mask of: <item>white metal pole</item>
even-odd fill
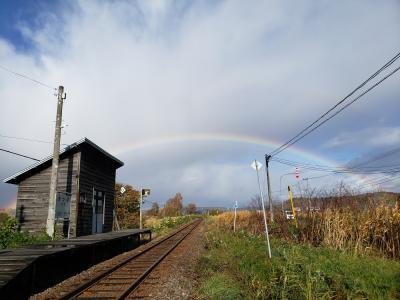
[[[237,212],[236,214],[237,206],[237,202],[235,203],[234,212],[234,233],[236,230],[236,222]]]
[[[262,191],[259,177],[258,166],[256,159],[255,161],[255,165],[257,176],[258,183],[261,200],[263,212],[264,220],[265,230],[267,241],[268,250],[269,258],[271,258],[271,251],[269,237],[267,221],[267,219],[264,204],[264,199]]]

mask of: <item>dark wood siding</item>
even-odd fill
[[[21,229],[31,232],[36,232],[45,231],[46,222],[48,213],[48,201],[50,185],[51,167],[50,166],[20,182],[18,189],[16,213],[21,225]],[[57,191],[71,194],[71,220],[70,233],[74,236],[75,229],[77,194],[78,189],[77,185],[78,181],[78,168],[80,157],[80,153],[75,153],[61,160],[59,166],[59,171]]]
[[[103,232],[107,232],[112,230],[114,203],[114,197],[115,181],[116,167],[115,163],[103,154],[97,151],[90,151],[83,147],[81,154],[80,170],[79,191],[80,193],[85,195],[86,199],[86,203],[79,203],[80,207],[78,209],[78,218],[77,235],[86,235],[92,233],[92,209],[93,189],[99,190],[105,192],[105,202],[104,221]]]

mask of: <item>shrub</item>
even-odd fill
[[[0,226],[0,248],[15,248],[23,245],[36,243],[43,242],[47,241],[51,239],[46,233],[42,233],[32,234],[26,232],[22,232],[18,231],[18,221],[14,218],[9,217],[9,218],[5,220]]]
[[[150,218],[145,221],[145,227],[149,227],[153,229],[155,233],[163,233],[169,230],[177,227],[194,219],[199,217],[195,215],[184,215],[186,216],[169,217],[161,218],[163,219]]]

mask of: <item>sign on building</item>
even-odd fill
[[[55,218],[58,219],[64,219],[62,220],[70,219],[71,201],[71,196],[70,194],[62,193],[58,192],[57,195],[56,201],[56,205]]]

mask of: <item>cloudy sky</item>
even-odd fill
[[[63,85],[67,94],[63,118],[67,126],[61,142],[65,144],[87,137],[125,162],[125,166],[118,170],[117,180],[135,186],[149,186],[153,192],[149,200],[163,203],[177,192],[181,192],[186,203],[195,202],[200,206],[231,206],[235,199],[243,205],[257,192],[256,174],[249,166],[253,158],[263,161],[263,157],[302,129],[337,102],[400,51],[400,2],[394,1],[253,1],[141,1],[24,1],[1,1],[0,8],[0,65],[55,87]],[[379,157],[370,167],[399,169],[400,123],[400,76],[398,72],[340,114],[292,147],[279,154],[281,159],[333,167],[358,164]],[[54,91],[0,69],[0,147],[41,159],[52,152],[52,144],[16,139],[11,137],[51,141],[53,137],[56,102]],[[362,187],[392,178],[393,174],[381,174],[365,177],[332,175],[308,181],[311,186],[329,188],[341,180],[353,186]],[[284,184],[304,185],[304,181],[296,181],[293,175],[281,176],[294,171],[294,167],[271,161],[272,190],[276,199],[280,198],[280,178]],[[0,151],[0,178],[5,178],[31,164],[30,160]],[[10,206],[16,195],[16,186],[0,183],[0,207]],[[368,186],[366,190],[374,188],[399,191],[400,180],[381,184]],[[302,178],[328,174],[300,168]],[[400,65],[400,61],[389,67],[386,73]]]

